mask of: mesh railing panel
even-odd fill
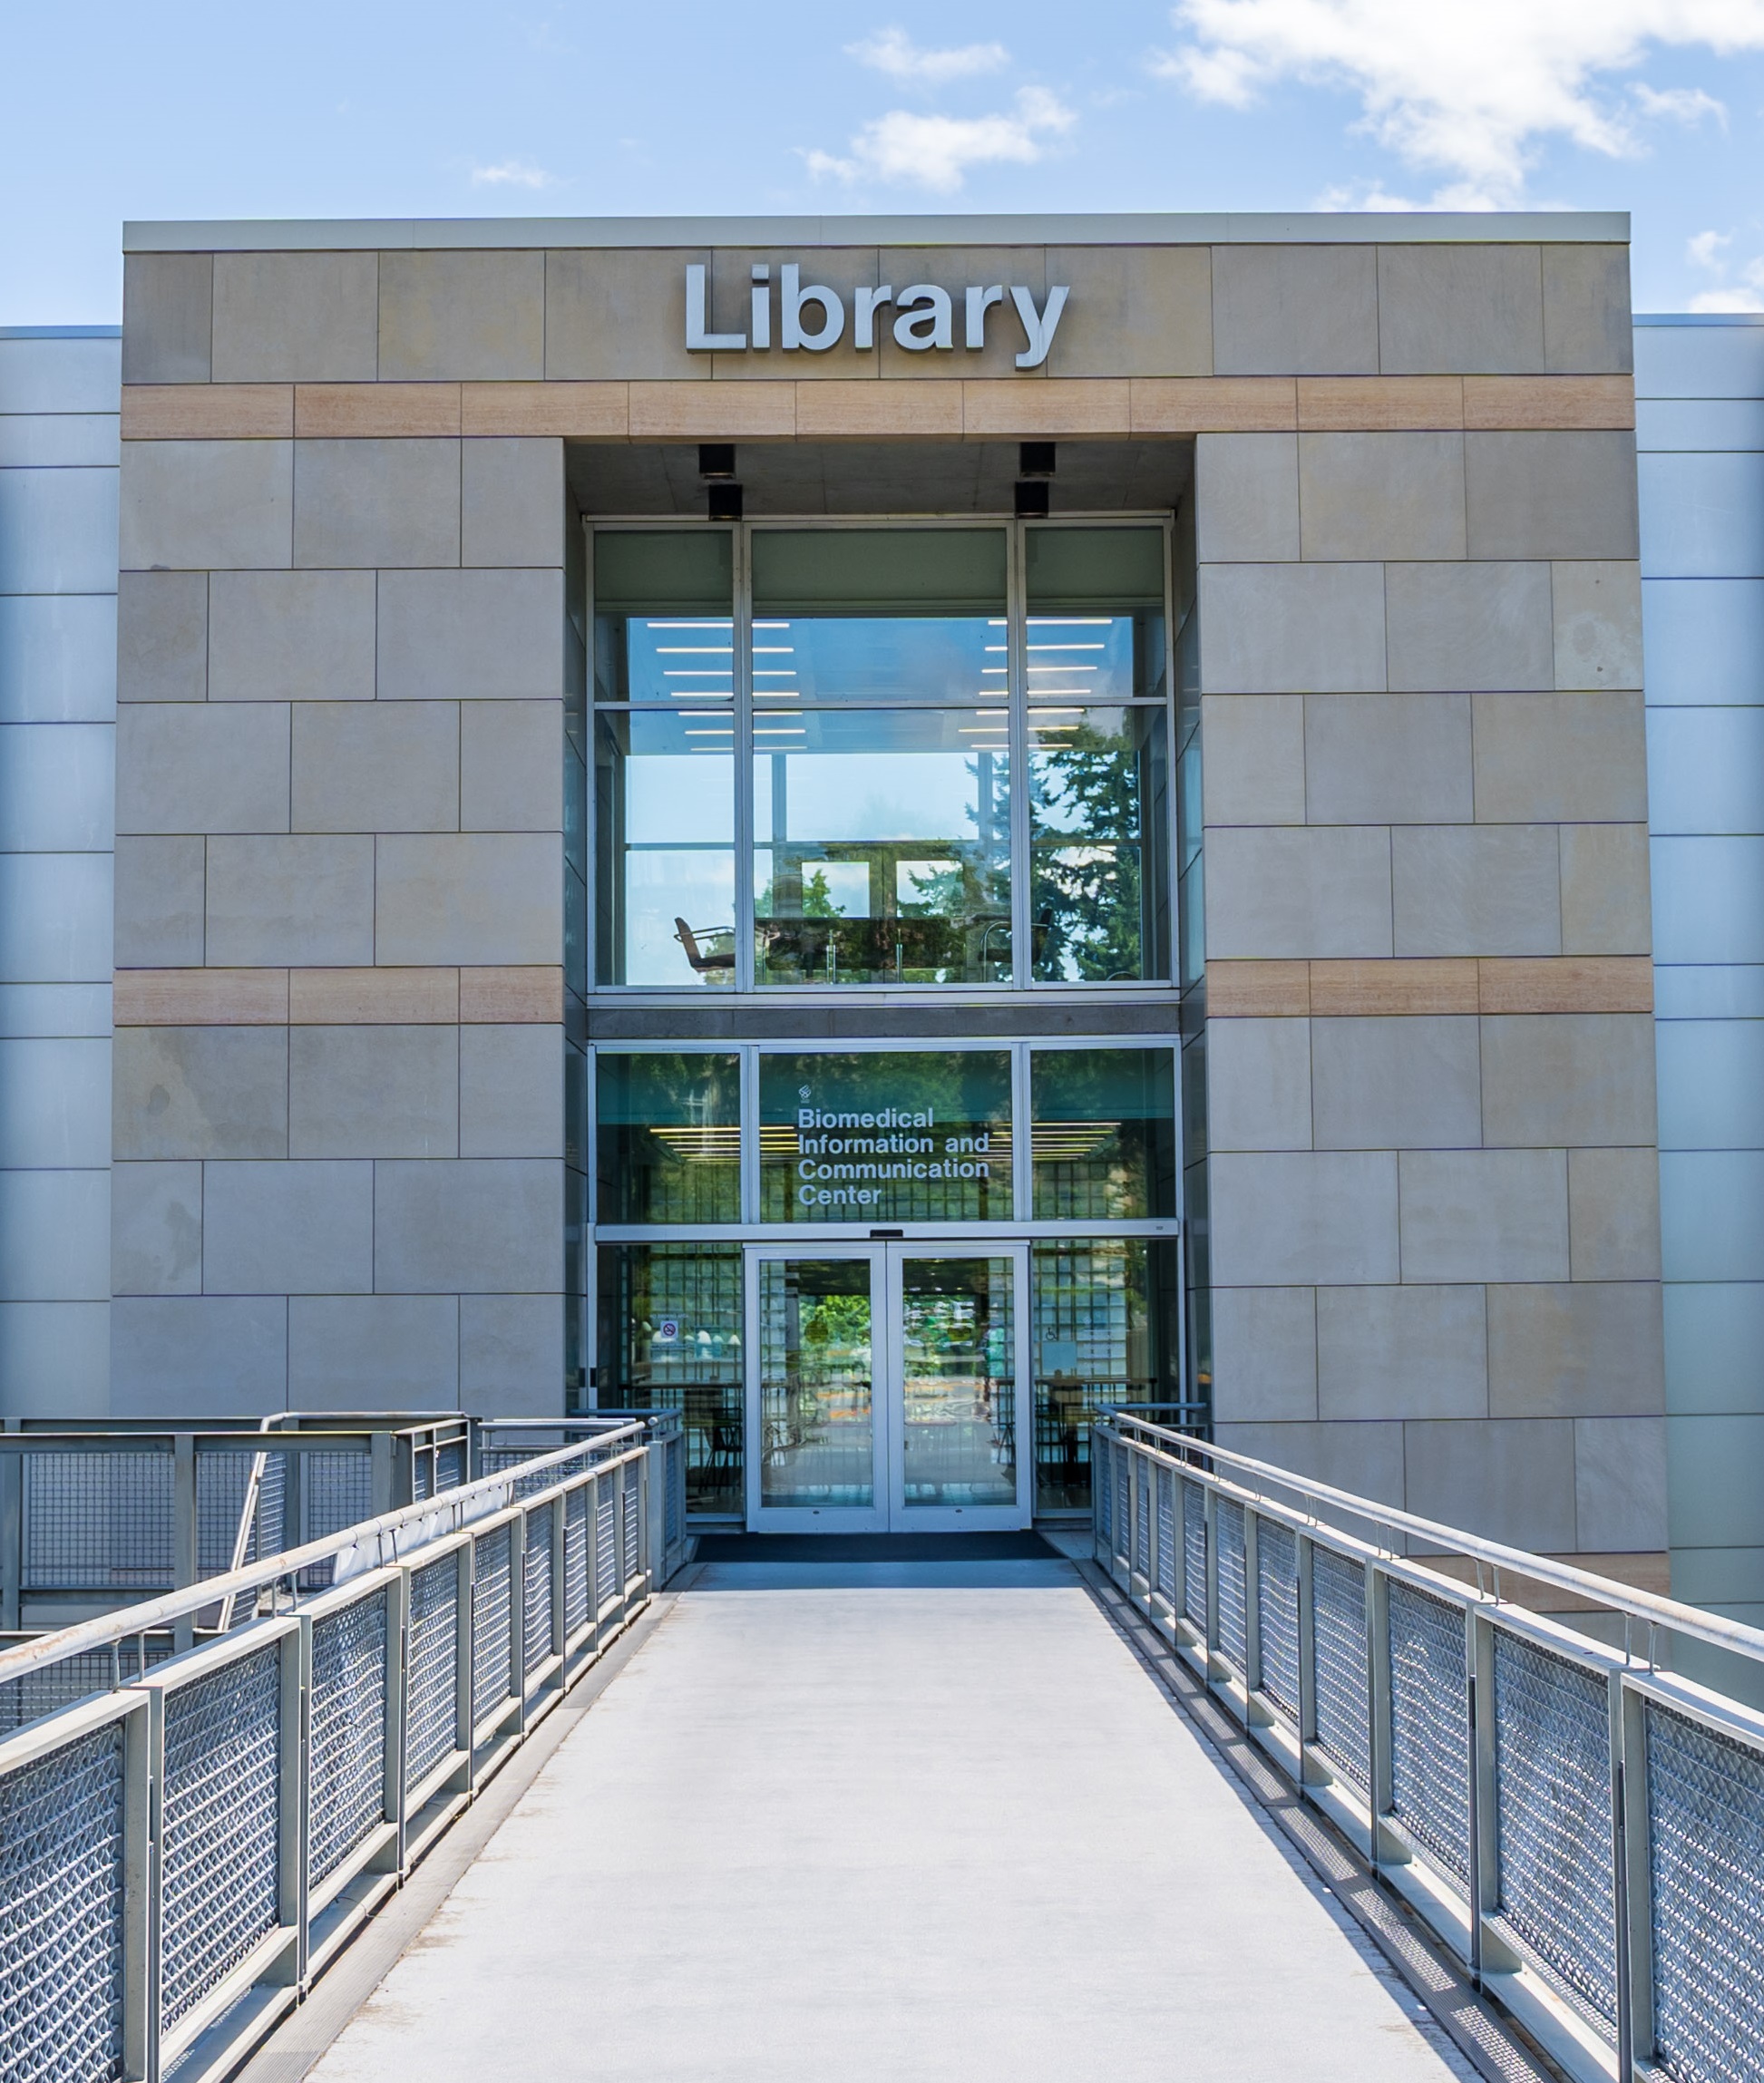
[[[1113,1462],[1111,1493],[1113,1504],[1112,1554],[1125,1557],[1129,1553],[1132,1502],[1130,1485],[1129,1456],[1126,1448],[1116,1443],[1108,1449]]]
[[[566,1499],[564,1544],[564,1621],[566,1636],[571,1636],[591,1618],[589,1559],[589,1487],[584,1484],[570,1493]]]
[[[1206,1538],[1204,1493],[1200,1485],[1184,1480],[1182,1484],[1182,1531],[1184,1567],[1184,1616],[1197,1628],[1204,1629],[1206,1618]]]
[[[1288,1716],[1296,1719],[1299,1709],[1299,1649],[1295,1537],[1291,1529],[1263,1517],[1257,1523],[1257,1590],[1262,1691]]]
[[[385,1728],[388,1661],[387,1598],[384,1589],[316,1621],[313,1624],[309,1783],[310,1877],[315,1883],[329,1875],[385,1819]]]
[[[1229,1499],[1218,1497],[1215,1504],[1215,1526],[1218,1543],[1217,1591],[1220,1647],[1240,1674],[1247,1669],[1247,1645],[1246,1567],[1243,1506]]]
[[[1453,1878],[1468,1883],[1468,1746],[1465,1620],[1460,1609],[1394,1581],[1388,1591],[1391,1699],[1391,1812]]]
[[[1160,1467],[1156,1475],[1156,1535],[1155,1584],[1166,1601],[1174,1599],[1176,1574],[1174,1490],[1176,1479],[1171,1470]]]
[[[123,2063],[124,1872],[125,1868],[123,1739],[119,1727],[97,1730],[0,1779],[0,2083],[82,2083],[121,2076]]]
[[[466,1447],[463,1441],[444,1443],[437,1448],[434,1458],[434,1484],[437,1492],[462,1486],[466,1479]]]
[[[25,1455],[23,1472],[23,1588],[26,1591],[164,1591],[171,1588],[173,1571],[173,1455],[168,1451],[42,1451]]]
[[[0,1684],[0,1737],[10,1735],[24,1725],[73,1704],[91,1695],[112,1690],[117,1669],[111,1649],[102,1649],[73,1654],[44,1669]]]
[[[273,1644],[166,1696],[165,1749],[161,1859],[162,2020],[169,2027],[187,2013],[278,1926],[279,1886],[280,1649]]]
[[[1107,1440],[1098,1440],[1094,1443],[1092,1457],[1094,1523],[1105,1537],[1112,1554],[1114,1548],[1113,1498],[1113,1451]]]
[[[407,1648],[405,1772],[406,1786],[416,1786],[457,1748],[458,1627],[458,1555],[450,1554],[412,1573]]]
[[[614,1596],[619,1589],[619,1495],[616,1478],[602,1478],[597,1486],[595,1568],[597,1609]]]
[[[1686,2083],[1756,2083],[1764,2068],[1764,1756],[1650,1701],[1645,1711],[1656,2055],[1671,2076]]]
[[[373,1516],[371,1455],[365,1451],[311,1451],[300,1455],[305,1541],[313,1542],[326,1539]]]
[[[1370,1792],[1369,1737],[1364,1569],[1360,1563],[1320,1544],[1313,1547],[1311,1570],[1314,1700],[1317,1744],[1332,1766],[1366,1796]]]
[[[1129,1462],[1134,1473],[1133,1494],[1134,1507],[1134,1544],[1132,1552],[1134,1565],[1141,1573],[1149,1577],[1152,1568],[1151,1465],[1142,1454],[1129,1454]]]
[[[1603,1679],[1502,1630],[1494,1639],[1494,1698],[1500,1920],[1510,1934],[1565,1985],[1613,2025],[1616,2016],[1616,1951],[1608,1691]]]
[[[623,1481],[624,1523],[623,1540],[624,1582],[628,1583],[638,1574],[641,1566],[640,1543],[641,1515],[639,1506],[639,1493],[641,1479],[641,1464],[633,1461],[625,1467]]]
[[[523,1583],[523,1649],[525,1671],[531,1675],[552,1652],[552,1575],[553,1508],[546,1505],[531,1515],[527,1522]]]
[[[664,1540],[670,1552],[682,1538],[684,1531],[684,1442],[677,1437],[666,1441],[664,1451],[665,1506]]]
[[[506,1524],[485,1535],[476,1543],[473,1592],[473,1662],[472,1683],[473,1718],[474,1727],[508,1697],[512,1685],[513,1637],[512,1527]]]

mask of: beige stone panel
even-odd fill
[[[1408,1509],[1414,1514],[1532,1552],[1555,1553],[1574,1547],[1575,1499],[1574,1426],[1567,1421],[1509,1419],[1412,1422],[1404,1426],[1406,1480]]]
[[[1198,574],[1204,686],[1211,693],[1357,692],[1385,687],[1385,592],[1383,569],[1379,564],[1267,565],[1251,564],[1204,566]]]
[[[1301,960],[1213,960],[1206,964],[1206,1001],[1209,1018],[1303,1017],[1310,1012],[1310,965]]]
[[[1634,436],[1623,432],[1467,433],[1465,453],[1469,555],[1476,559],[1627,560],[1638,556],[1637,487]]]
[[[1555,954],[1560,947],[1559,881],[1556,834],[1554,826],[1395,828],[1390,834],[1396,954],[1405,955]]]
[[[1310,1033],[1307,1020],[1286,1017],[1233,1018],[1210,1027],[1207,1048],[1207,1140],[1211,1152],[1309,1150],[1313,1144]]]
[[[1464,379],[1465,426],[1474,430],[1627,430],[1634,426],[1633,381],[1626,376],[1543,376],[1514,377],[1469,376]]]
[[[1518,1146],[1652,1146],[1656,1120],[1652,1021],[1644,1014],[1576,1014],[1484,1016],[1482,1025],[1485,1132],[1490,1144]]]
[[[1412,691],[1538,689],[1554,685],[1550,568],[1543,562],[1466,563],[1392,562],[1384,569],[1389,686]]]
[[[229,969],[200,967],[181,968],[117,969],[113,984],[113,1019],[115,1027],[286,1026],[288,1017],[288,979],[286,970],[272,968]]]
[[[1390,834],[1382,828],[1221,828],[1208,834],[1206,896],[1208,949],[1220,959],[1386,956],[1392,952]]]
[[[1308,433],[1299,436],[1300,504],[1302,516],[1302,556],[1308,560],[1463,559],[1466,550],[1463,437],[1455,432]]]
[[[1647,959],[1563,958],[1555,959],[1485,959],[1478,962],[1480,1010],[1486,1013],[1648,1012],[1652,1007],[1652,965]]]
[[[795,437],[795,384],[788,381],[716,384],[703,380],[691,383],[632,382],[629,387],[629,438],[635,441],[683,441]]]
[[[1661,1271],[1658,1158],[1652,1147],[1608,1149],[1575,1149],[1569,1152],[1571,1278],[1576,1281],[1658,1280]]]
[[[886,305],[876,316],[877,347],[861,353],[854,346],[854,289],[874,288],[879,278],[874,248],[716,248],[709,259],[710,330],[739,333],[748,339],[746,350],[692,355],[697,373],[707,367],[715,381],[876,379],[880,370],[882,341],[896,314]],[[800,288],[824,286],[838,297],[842,318],[838,340],[826,349],[784,348],[782,268],[788,263],[798,267]],[[763,291],[770,347],[758,347],[752,316],[752,294]],[[800,307],[801,324],[810,335],[820,333],[826,316],[817,298]],[[960,289],[955,292],[958,354],[962,326]],[[753,282],[752,268],[763,266],[769,271],[765,284]],[[937,355],[931,357],[950,365],[955,355]],[[677,269],[683,286],[684,263]]]
[[[459,1300],[454,1296],[291,1296],[288,1302],[288,1400],[291,1407],[306,1410],[355,1412],[365,1408],[453,1409],[458,1406]]]
[[[460,971],[460,1017],[463,1023],[529,1023],[562,1022],[564,1014],[561,967],[532,966],[479,966]]]
[[[963,397],[960,381],[952,378],[946,382],[922,381],[908,385],[832,379],[803,386],[796,396],[795,432],[800,439],[878,437],[959,438],[963,431]]]
[[[278,441],[167,441],[125,443],[121,466],[120,562],[122,571],[227,568],[286,569],[292,560],[293,494],[293,444]]]
[[[289,1034],[289,1153],[295,1158],[452,1158],[460,1149],[460,1046],[458,1028],[448,1025],[297,1026]]]
[[[1574,1422],[1577,1533],[1583,1550],[1649,1555],[1664,1548],[1668,1539],[1668,1451],[1666,1421],[1662,1416],[1580,1417]]]
[[[1317,1415],[1317,1363],[1315,1290],[1310,1288],[1214,1289],[1211,1297],[1213,1361],[1213,1406],[1215,1422],[1221,1426],[1256,1421],[1290,1424],[1314,1420]]]
[[[1376,249],[1369,245],[1307,244],[1291,246],[1234,244],[1213,248],[1213,366],[1223,375],[1374,375],[1379,367]]]
[[[112,1407],[117,1416],[160,1416],[173,1409],[189,1416],[238,1417],[287,1409],[287,1298],[278,1296],[118,1298],[112,1305]]]
[[[336,439],[457,437],[462,432],[461,385],[448,383],[367,383],[355,384],[301,384],[296,392],[295,433],[299,439]]]
[[[121,433],[124,441],[288,439],[293,434],[293,391],[287,384],[206,384],[128,385],[122,392]]]
[[[1486,822],[1632,822],[1646,820],[1645,746],[1642,694],[1639,690],[1542,693],[1484,693],[1474,696],[1476,816]]]
[[[1652,1414],[1662,1408],[1663,1371],[1661,1291],[1656,1281],[1560,1282],[1492,1286],[1488,1295],[1490,1411],[1496,1416],[1574,1416]]]
[[[207,384],[211,375],[212,302],[212,256],[208,253],[141,253],[124,256],[122,365],[124,384]]]
[[[1474,1284],[1321,1289],[1317,1296],[1317,1394],[1320,1416],[1339,1420],[1470,1419],[1489,1415],[1485,1290]]]
[[[201,1275],[202,1168],[199,1162],[188,1160],[115,1164],[111,1169],[111,1254],[112,1293],[125,1296],[199,1293]]]
[[[184,572],[123,572],[119,578],[117,698],[121,702],[197,702],[207,698],[209,576],[205,571]]]
[[[375,578],[367,571],[216,572],[210,580],[209,692],[210,700],[296,703],[317,701],[370,701],[375,694]]]
[[[1317,1148],[1364,1149],[1476,1147],[1482,1139],[1477,1020],[1472,1016],[1330,1017],[1311,1023],[1311,1110],[1314,1139]]]
[[[460,706],[451,702],[302,703],[295,713],[292,738],[291,827],[297,832],[337,832],[457,831],[461,818]]]
[[[141,704],[122,707],[117,722],[117,829],[119,832],[275,832],[288,830],[288,707],[281,705]]]
[[[1207,696],[1202,702],[1204,822],[1208,826],[1236,824],[1302,824],[1305,821],[1304,697],[1297,696]]]
[[[562,566],[566,510],[562,442],[553,438],[482,438],[464,442],[462,452],[462,563],[467,566],[512,567]]]
[[[1404,1151],[1399,1159],[1402,1280],[1420,1283],[1560,1280],[1567,1279],[1569,1260],[1566,1156],[1561,1150],[1491,1150]]]
[[[1391,1153],[1219,1153],[1210,1163],[1213,1280],[1224,1287],[1394,1283],[1399,1278],[1397,1157]]]
[[[213,838],[209,843],[206,942],[209,960],[218,965],[327,967],[371,964],[373,958],[374,841],[362,835]]]
[[[1266,1423],[1253,1422],[1219,1422],[1213,1436],[1220,1445],[1333,1487],[1401,1508],[1404,1503],[1403,1426],[1394,1422]]]
[[[1191,378],[1135,378],[1130,381],[1131,432],[1137,435],[1215,432],[1293,431],[1297,424],[1294,383],[1291,377],[1254,378],[1194,377]]]
[[[212,374],[215,382],[372,382],[377,372],[378,259],[372,252],[290,252],[219,253],[214,260]]]
[[[1640,823],[1629,825],[1563,826],[1560,832],[1564,950],[1575,954],[1643,955],[1651,949],[1651,896],[1647,827]]]
[[[382,1161],[375,1168],[375,1286],[384,1291],[457,1293],[561,1293],[563,1169],[560,1160]]]
[[[564,1298],[560,1294],[460,1295],[461,1378],[462,1407],[470,1409],[492,1409],[511,1415],[552,1416],[563,1409],[564,1391]]]
[[[466,436],[554,437],[624,441],[629,433],[629,385],[621,382],[539,382],[462,384],[461,431]]]
[[[1407,246],[1393,243],[1378,248],[1379,371],[1384,374],[1531,373],[1544,368],[1542,274],[1539,249],[1533,246],[1500,244],[1436,244]]]
[[[284,1158],[287,1153],[287,1035],[280,1028],[193,1027],[119,1028],[112,1046],[115,1159]]]
[[[293,970],[289,974],[289,1020],[296,1025],[454,1024],[459,1021],[459,972],[452,968],[383,968]]]
[[[1103,379],[1027,381],[1021,379],[962,382],[964,426],[967,438],[1126,435],[1131,430],[1128,383]]]
[[[1323,960],[1309,964],[1311,1008],[1317,1017],[1389,1017],[1474,1014],[1478,1010],[1477,964],[1472,959],[1408,958],[1378,960]]]
[[[1297,384],[1298,426],[1303,431],[1351,432],[1461,429],[1464,419],[1463,382],[1457,376],[1370,376],[1301,377]]]
[[[204,1290],[211,1294],[305,1294],[364,1293],[372,1290],[373,1167],[366,1163],[211,1163],[205,1166]]]
[[[558,831],[561,829],[564,729],[561,702],[495,702],[462,704],[460,711],[459,824],[463,831]]]
[[[531,380],[545,376],[545,256],[536,250],[386,251],[379,259],[379,345],[377,374],[384,381]]]
[[[1049,376],[1204,376],[1213,373],[1212,255],[1205,247],[1050,247],[1046,257],[1046,281],[1067,285],[1072,291],[1046,365]],[[1006,318],[1012,341],[1020,336],[1014,311],[989,312],[991,321]]]
[[[701,379],[709,375],[709,356],[688,352],[685,345],[686,268],[688,264],[709,265],[712,256],[707,249],[557,249],[545,255],[545,376],[551,380],[613,381],[629,378]],[[739,326],[730,322],[727,330],[747,331],[744,297]],[[714,309],[713,317],[721,326],[726,313]]]
[[[383,571],[378,581],[377,690],[380,700],[556,698],[561,694],[565,620],[563,580],[560,569]]]
[[[1556,687],[1563,689],[1640,688],[1642,685],[1642,624],[1639,565],[1630,560],[1554,563],[1552,568]]]
[[[1628,250],[1626,245],[1550,245],[1542,249],[1546,365],[1553,371],[1628,371],[1632,367],[1633,347]]]
[[[365,439],[301,441],[295,448],[294,564],[307,569],[457,566],[460,554],[460,443],[456,439]]]
[[[1288,433],[1199,434],[1195,443],[1196,555],[1204,564],[1296,563],[1300,556],[1300,499],[1297,436]]]
[[[114,957],[119,967],[198,967],[203,961],[205,842],[200,835],[119,837],[115,842]]]
[[[491,1025],[465,1026],[459,1033],[460,1061],[459,1089],[461,1153],[463,1157],[560,1158],[564,1155],[564,1039],[561,1026],[551,1024]]]
[[[1468,820],[1473,815],[1471,697],[1457,693],[1315,695],[1303,699],[1306,817],[1313,823],[1341,824],[1451,822]],[[1206,740],[1206,759],[1212,761],[1213,745]]]
[[[375,949],[381,963],[483,965],[501,959],[516,964],[540,964],[561,953],[562,869],[560,835],[541,833],[384,835],[376,844]]]
[[[1028,374],[1016,371],[1015,355],[1025,349],[1026,336],[1009,296],[1012,284],[1020,284],[1032,291],[1038,309],[1044,308],[1048,276],[1044,250],[1037,245],[1018,247],[898,247],[882,248],[876,257],[877,280],[892,287],[897,297],[912,285],[933,284],[950,290],[953,306],[953,351],[913,350],[900,347],[894,337],[893,327],[901,313],[893,304],[878,312],[876,362],[884,379],[923,380],[952,375],[1034,383],[1048,380],[1048,365]],[[964,336],[964,287],[970,284],[1005,288],[1004,301],[986,312],[984,351],[970,354],[960,344]],[[1056,344],[1073,313],[1069,303],[1056,336]]]

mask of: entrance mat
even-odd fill
[[[1034,1531],[1015,1532],[942,1533],[896,1535],[738,1534],[699,1536],[696,1558],[698,1562],[721,1563],[938,1562],[1063,1560],[1058,1552]]]

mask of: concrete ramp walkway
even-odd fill
[[[312,2072],[320,2083],[490,2083],[507,2078],[634,2083],[1072,2083],[1289,2077],[1308,2083],[1424,2083],[1473,2073],[1174,1708],[1066,1562],[704,1568],[550,1760],[440,1912]]]

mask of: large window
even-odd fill
[[[595,976],[599,985],[718,989],[1119,985],[1169,976],[1169,806],[1165,530],[1160,525],[994,525],[595,529],[592,567],[595,668]]]

